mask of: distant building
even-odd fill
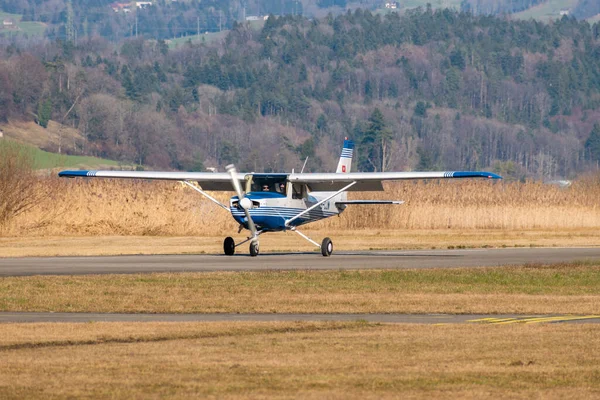
[[[269,16],[267,15],[263,16],[259,16],[251,15],[250,16],[246,16],[246,21],[251,21],[268,20]]]
[[[120,12],[127,13],[131,12],[131,8],[130,10],[131,4],[129,3],[121,3],[115,2],[117,3],[113,3],[110,5],[114,12],[118,13]]]
[[[390,9],[397,9],[399,5],[398,4],[397,2],[386,2],[385,4],[385,8]]]
[[[9,18],[3,20],[3,25],[2,23],[3,28],[7,29],[11,29],[16,27],[16,25],[13,19]]]
[[[568,16],[570,14],[570,10],[568,9],[563,9],[561,10],[560,11],[560,16],[566,16],[564,15]]]
[[[149,1],[138,1],[140,2],[136,2],[136,7],[140,9],[144,9],[148,7],[151,7],[153,3]]]

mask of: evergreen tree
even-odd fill
[[[52,109],[52,102],[50,98],[47,99],[43,101],[40,101],[38,107],[38,122],[41,127],[47,128],[49,120],[51,119]]]
[[[360,150],[361,156],[359,168],[368,171],[378,171],[383,172],[389,167],[389,163],[391,148],[392,132],[386,125],[384,117],[379,108],[375,108],[368,120],[367,128],[362,133],[360,140]]]
[[[596,162],[600,161],[600,124],[595,124],[591,132],[589,137],[585,143],[586,153],[591,161],[595,161]]]

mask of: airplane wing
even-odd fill
[[[307,184],[312,191],[338,191],[353,182],[357,182],[347,191],[384,191],[382,181],[433,179],[448,179],[471,178],[503,179],[502,177],[496,174],[488,172],[468,171],[439,171],[435,172],[391,172],[369,173],[306,173],[290,174],[288,178],[289,182]]]
[[[348,191],[383,191],[382,182],[386,180],[448,179],[465,178],[475,178],[502,179],[499,175],[488,172],[467,171],[441,172],[392,172],[370,173],[301,173],[288,175],[288,181],[295,183],[304,183],[308,185],[311,191],[337,191],[356,180],[356,184],[349,188]],[[131,179],[168,180],[181,181],[196,181],[204,190],[213,191],[233,191],[230,173],[194,172],[131,171],[89,170],[78,170],[74,171],[61,171],[58,176],[72,178],[76,177]],[[245,176],[255,174],[238,173],[238,179],[243,186]]]
[[[73,178],[77,177],[98,178],[135,179],[163,180],[184,181],[197,182],[204,190],[213,191],[233,191],[231,177],[229,173],[196,172],[172,172],[150,171],[120,171],[100,170],[96,171],[92,170],[77,170],[73,171],[65,171],[59,172],[59,177],[64,177]],[[240,173],[238,179],[242,185],[246,174]]]

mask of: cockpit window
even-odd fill
[[[285,195],[286,191],[287,184],[285,179],[273,179],[257,178],[255,177],[252,182],[251,189],[252,192],[272,192],[279,193]]]

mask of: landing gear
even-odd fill
[[[236,244],[232,237],[227,237],[224,241],[223,247],[225,255],[232,256],[235,252],[235,248],[248,242],[251,242],[249,249],[250,255],[254,257],[259,254],[259,245],[258,236],[266,232],[261,230],[262,231],[258,231],[255,237],[248,237],[247,239],[240,242]]]
[[[232,256],[235,252],[235,242],[233,238],[232,237],[228,237],[224,239],[224,244],[223,246],[225,255]]]
[[[327,237],[323,239],[321,245],[302,233],[295,228],[297,227],[292,227],[291,230],[317,247],[320,248],[321,252],[323,256],[328,257],[332,254],[333,250],[333,245],[331,239]]]
[[[252,257],[256,257],[259,253],[259,245],[258,241],[252,241],[249,248],[250,254]]]
[[[330,257],[333,251],[333,246],[332,242],[330,238],[327,237],[323,239],[321,246],[321,252],[324,257]]]

